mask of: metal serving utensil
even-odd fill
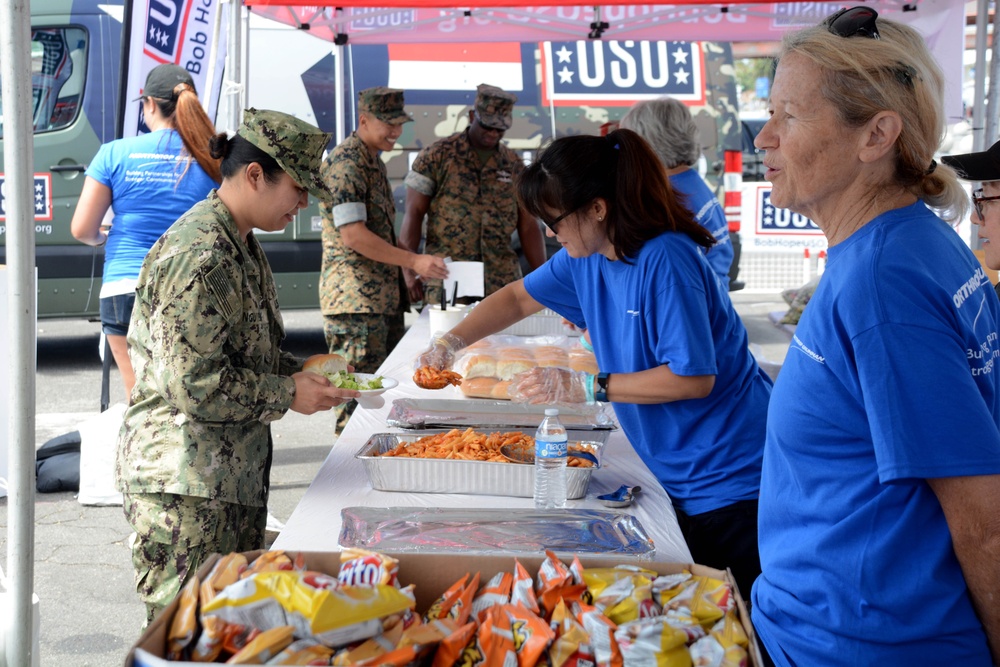
[[[510,461],[516,463],[533,465],[535,462],[535,456],[533,447],[527,447],[518,443],[508,443],[501,446],[500,451],[502,455]],[[593,454],[587,451],[575,450],[570,449],[568,452],[568,457],[579,458],[589,461],[593,464],[595,468],[599,466],[598,458]]]

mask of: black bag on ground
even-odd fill
[[[51,439],[36,450],[36,490],[40,493],[51,493],[65,491],[78,491],[80,483],[80,466],[81,436],[79,431],[73,431]]]

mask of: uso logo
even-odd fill
[[[183,39],[184,15],[187,9],[183,0],[150,0],[147,13],[146,30],[144,37],[144,50],[145,54],[161,62],[176,63]]]
[[[672,41],[595,41],[544,42],[542,53],[542,75],[543,103],[558,106],[573,106],[582,104],[602,106],[629,106],[637,100],[669,95],[691,105],[704,104],[704,63],[699,43]]]
[[[822,235],[822,231],[809,218],[786,209],[773,207],[770,202],[771,188],[758,188],[757,195],[757,221],[756,230],[758,234],[793,234]]]
[[[33,183],[33,207],[35,220],[52,220],[51,173],[34,174]],[[6,220],[6,184],[4,175],[0,173],[0,220]]]

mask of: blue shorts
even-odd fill
[[[135,295],[133,291],[132,293],[117,295],[100,299],[100,317],[102,325],[102,330],[105,335],[117,335],[126,336],[135,300]]]

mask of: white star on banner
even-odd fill
[[[674,58],[675,64],[682,63],[686,64],[687,60],[688,52],[682,48],[678,47],[678,49],[672,54]]]
[[[684,69],[680,69],[675,72],[676,84],[687,84],[689,75],[688,71]]]
[[[43,187],[41,183],[36,183],[35,185],[35,189],[36,193],[40,193],[43,191]]]
[[[559,75],[560,83],[572,83],[573,77],[573,71],[569,70],[568,68],[564,67],[563,69],[559,70],[558,75]]]
[[[558,59],[558,63],[567,63],[571,62],[572,53],[564,44],[556,53]]]

